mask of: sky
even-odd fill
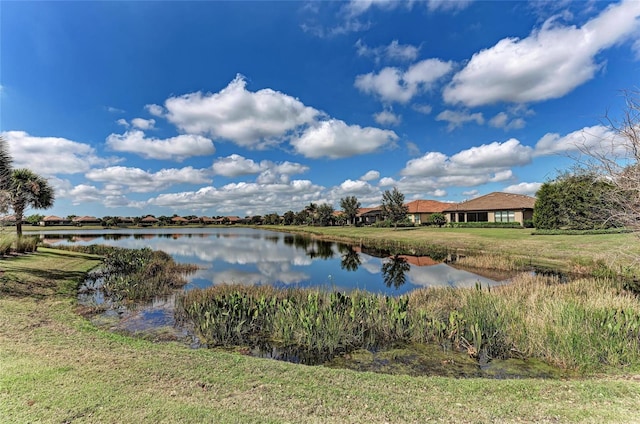
[[[540,1],[404,0],[312,1],[91,1],[0,1],[0,133],[7,142],[16,168],[26,167],[47,178],[57,194],[54,207],[46,211],[32,210],[25,212],[59,216],[226,215],[250,216],[301,210],[310,203],[328,203],[340,210],[340,198],[356,196],[363,207],[380,205],[383,192],[397,187],[407,200],[424,199],[458,202],[496,191],[533,195],[541,185],[569,168],[579,145],[595,143],[612,135],[606,118],[619,119],[624,111],[625,91],[640,89],[640,1]]]

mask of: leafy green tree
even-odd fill
[[[308,215],[307,215],[310,220],[311,224],[311,225],[315,225],[317,218],[318,209],[318,205],[314,203],[311,203],[307,206],[306,206],[304,210],[306,211]]]
[[[9,189],[10,202],[16,219],[16,229],[18,237],[22,237],[22,223],[25,210],[29,207],[37,209],[47,209],[53,206],[55,197],[53,188],[49,184],[47,180],[28,169],[15,169],[11,175],[11,181]]]
[[[9,152],[9,148],[8,144],[4,138],[0,135],[0,212],[6,213],[11,205],[9,190],[11,183],[11,176],[13,171],[12,162],[12,158]]]
[[[428,219],[428,222],[433,225],[437,225],[438,227],[442,227],[446,222],[446,218],[444,214],[439,212],[437,212],[431,214]]]
[[[297,225],[302,225],[306,224],[308,219],[309,219],[309,214],[307,210],[306,209],[297,213],[294,220],[294,224]]]
[[[39,224],[45,216],[41,214],[33,214],[27,217],[23,220],[31,225],[39,225]]]
[[[265,215],[264,220],[264,224],[269,225],[279,225],[280,223],[280,216],[276,213],[273,213]]]
[[[250,223],[254,225],[258,225],[262,223],[263,221],[263,220],[261,215],[255,215],[250,218]]]
[[[618,224],[611,216],[610,194],[613,190],[613,184],[594,173],[584,169],[577,168],[572,171],[561,174],[555,180],[544,183],[537,192],[533,218],[534,226],[540,229],[574,229],[581,230],[612,227]]]
[[[346,216],[349,223],[353,225],[356,217],[361,206],[360,202],[358,200],[355,196],[349,196],[340,199],[340,206],[343,212]]]
[[[295,212],[288,210],[283,216],[283,221],[284,225],[291,225],[294,223],[295,219]]]
[[[327,226],[332,223],[334,210],[333,206],[327,203],[323,203],[317,207],[317,211],[316,213],[317,217],[317,221],[323,226]]]
[[[398,223],[404,221],[408,212],[408,207],[404,204],[405,196],[395,186],[392,191],[388,190],[383,193],[381,208],[386,220],[389,220],[396,228]]]

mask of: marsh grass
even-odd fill
[[[495,358],[537,358],[561,367],[586,373],[599,371],[608,367],[637,369],[640,365],[640,305],[637,299],[612,280],[598,279],[583,279],[561,284],[557,278],[523,273],[509,285],[490,289],[479,287],[469,289],[425,288],[397,298],[357,291],[347,294],[304,289],[283,290],[260,286],[223,285],[184,293],[177,301],[177,312],[181,319],[193,323],[196,332],[209,346],[252,345],[267,343],[280,347],[300,350],[323,360],[331,355],[363,349],[376,349],[398,343],[436,343],[457,348],[480,360]]]
[[[62,246],[63,249],[85,253],[102,255],[104,259],[101,267],[89,275],[88,279],[93,281],[94,285],[104,292],[105,296],[115,303],[133,304],[151,300],[157,297],[167,296],[187,284],[187,274],[197,271],[197,265],[176,263],[170,255],[161,251],[155,251],[149,248],[131,249],[97,245],[89,246]],[[98,280],[102,284],[94,284]]]

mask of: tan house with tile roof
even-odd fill
[[[407,216],[410,221],[416,225],[421,225],[429,222],[429,217],[434,213],[441,213],[453,205],[450,203],[442,202],[434,200],[415,200],[405,204],[407,206],[408,210]]]
[[[524,226],[524,221],[533,219],[533,212],[536,199],[533,197],[517,194],[498,192],[494,192],[483,196],[456,204],[452,204],[446,209],[442,211],[449,223],[461,222],[516,222]]]

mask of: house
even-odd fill
[[[43,218],[40,222],[40,226],[66,225],[67,225],[71,224],[71,220],[51,215],[52,216],[47,216]]]
[[[140,225],[143,226],[151,226],[156,224],[160,221],[156,218],[150,215],[149,215],[140,220]]]
[[[356,217],[356,222],[367,225],[372,224],[383,219],[381,207],[375,207],[371,208],[359,208]]]
[[[77,217],[73,218],[72,222],[73,224],[78,226],[87,225],[96,225],[101,224],[101,220],[95,217],[89,216],[84,216],[80,217]]]
[[[498,192],[494,192],[483,196],[456,204],[452,204],[446,209],[442,211],[449,223],[464,222],[516,222],[523,226],[525,221],[533,219],[533,212],[536,199],[533,197],[517,194]]]
[[[0,225],[3,226],[12,226],[16,225],[16,219],[14,215],[7,215],[0,217]]]
[[[213,224],[215,223],[215,219],[206,216],[202,216],[199,218],[199,222],[205,225]]]
[[[451,207],[451,203],[442,202],[434,200],[415,200],[405,204],[408,209],[407,217],[414,225],[421,225],[429,222],[429,217],[434,213],[441,213],[445,210]]]
[[[190,221],[185,218],[179,216],[175,216],[171,218],[171,222],[172,224],[181,225],[186,224]]]

